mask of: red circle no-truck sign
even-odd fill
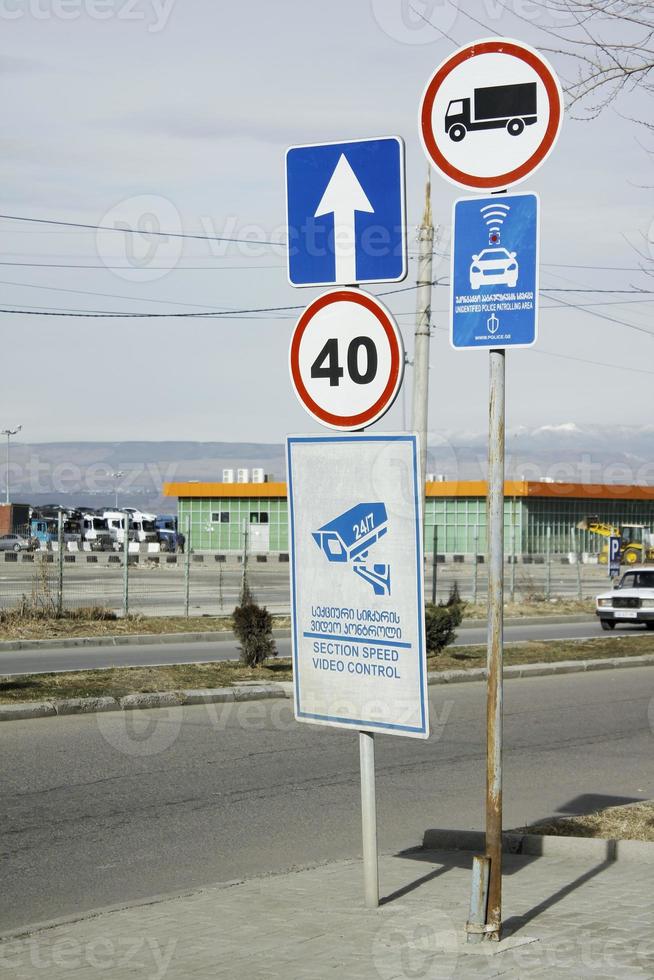
[[[390,408],[400,388],[404,369],[404,353],[401,335],[390,313],[380,301],[361,290],[343,288],[326,292],[309,304],[295,326],[291,341],[289,360],[292,385],[301,404],[314,419],[331,428],[346,430],[360,429],[375,422]]]
[[[552,68],[538,51],[520,42],[498,37],[475,42],[460,49],[441,63],[428,83],[421,102],[420,121],[421,138],[427,157],[446,179],[460,187],[480,191],[502,190],[525,179],[541,165],[550,153],[559,135],[563,113],[563,103],[560,85]]]

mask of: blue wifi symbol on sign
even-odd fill
[[[489,232],[489,245],[498,245],[500,242],[501,232],[501,228],[507,215],[510,210],[509,206],[501,204],[490,204],[480,209],[480,212]]]

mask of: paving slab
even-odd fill
[[[504,899],[505,933],[501,943],[466,944],[464,927],[469,901],[471,853],[416,851],[380,857],[381,907],[372,911],[363,907],[362,868],[358,861],[349,861],[206,888],[198,892],[90,915],[77,921],[45,927],[0,941],[0,975],[20,980],[95,980],[102,975],[117,980],[186,980],[192,978],[323,980],[327,977],[351,980],[481,980],[485,978],[622,978],[638,980],[654,976],[654,935],[643,919],[643,897],[654,894],[653,865],[519,855],[505,856]]]

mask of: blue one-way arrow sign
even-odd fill
[[[400,137],[381,138],[290,147],[286,156],[287,211],[288,229],[288,270],[290,283],[297,286],[344,285],[371,282],[398,281],[406,276],[406,243],[404,189],[404,145]]]

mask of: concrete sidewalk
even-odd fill
[[[181,980],[218,977],[233,980],[325,980],[436,980],[501,977],[512,978],[585,978],[633,980],[654,977],[654,938],[651,927],[654,866],[633,863],[506,856],[504,886],[505,939],[499,944],[466,945],[463,930],[469,903],[471,852],[414,852],[379,859],[383,904],[378,910],[364,910],[362,898],[362,870],[359,862],[341,862],[307,870],[212,887],[190,895],[162,899],[127,909],[103,912],[71,924],[59,925],[0,943],[0,977],[75,980],[100,977]]]

